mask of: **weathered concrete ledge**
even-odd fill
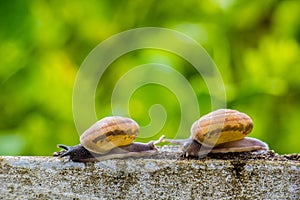
[[[282,156],[269,152],[263,154],[253,153],[215,155],[200,159],[188,159],[180,158],[178,154],[167,150],[159,155],[146,158],[119,160],[110,160],[88,164],[69,162],[52,157],[18,157],[4,156],[0,157],[0,199],[146,199],[233,199],[251,199],[255,198],[264,199],[300,199],[300,154]]]

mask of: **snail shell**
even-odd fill
[[[209,146],[215,146],[224,143],[240,140],[244,138],[252,131],[253,127],[253,123],[251,118],[247,115],[236,110],[226,109],[220,109],[203,116],[192,125],[191,130],[191,138],[204,145]]]
[[[88,129],[80,136],[80,143],[88,150],[94,153],[103,154],[108,152],[117,147],[125,146],[131,144],[137,136],[139,132],[139,125],[133,120],[129,118],[117,116],[109,116],[111,117],[106,117],[98,121],[94,124]]]

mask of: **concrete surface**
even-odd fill
[[[79,163],[69,162],[65,159],[60,159],[53,157],[22,157],[0,156],[0,199],[147,199],[252,199],[256,198],[263,199],[300,199],[300,165],[299,154],[283,157],[270,152],[261,154],[253,153],[210,156],[202,159],[191,159],[181,158],[178,154],[168,150],[159,155],[145,158],[118,160],[109,160],[96,163]]]

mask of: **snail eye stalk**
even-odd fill
[[[63,144],[58,144],[57,147],[60,148],[65,149],[58,152],[55,153],[57,154],[54,154],[54,156],[63,157],[67,156],[71,154],[73,148],[71,146],[61,145]]]

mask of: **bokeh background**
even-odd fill
[[[79,137],[74,124],[72,112],[72,92],[77,71],[89,52],[101,42],[113,35],[123,31],[139,27],[162,27],[177,30],[190,36],[204,47],[218,67],[225,85],[228,107],[240,110],[248,114],[253,118],[255,127],[251,136],[256,137],[268,143],[270,148],[281,154],[300,152],[300,5],[300,1],[256,0],[251,1],[245,0],[169,1],[118,1],[112,0],[102,1],[94,0],[82,1],[52,0],[10,1],[0,0],[0,7],[0,106],[0,155],[51,155],[58,143],[73,145],[78,143]],[[97,90],[96,101],[97,116],[101,118],[111,114],[110,98],[114,85],[120,77],[134,66],[151,62],[163,63],[173,67],[187,78],[197,94],[201,115],[211,111],[210,95],[201,77],[197,75],[195,69],[182,59],[169,53],[156,50],[141,50],[122,56],[111,65],[101,80],[102,88]],[[142,125],[149,123],[148,108],[157,103],[164,105],[168,115],[168,120],[162,132],[170,138],[177,127],[180,116],[179,106],[175,96],[165,88],[154,85],[147,85],[134,92],[130,108],[133,117]],[[159,137],[160,133],[153,138]]]

